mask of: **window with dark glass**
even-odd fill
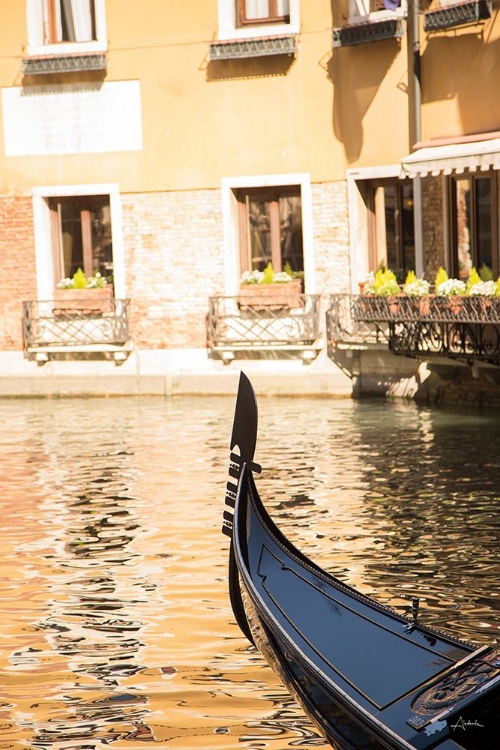
[[[373,271],[382,264],[393,270],[402,281],[410,269],[415,271],[414,209],[413,202],[413,184],[410,180],[406,181],[396,180],[383,180],[369,183],[368,203],[370,223],[369,241],[370,259],[370,266]]]
[[[474,266],[482,275],[498,277],[499,271],[499,263],[497,247],[496,230],[498,215],[496,208],[495,182],[491,175],[469,175],[451,176],[450,181],[452,260],[452,275],[465,280]]]
[[[277,273],[289,266],[293,272],[304,272],[302,222],[302,211],[300,187],[281,187],[272,189],[259,188],[239,191],[237,197],[239,202],[240,256],[241,271],[263,270],[271,261],[274,269]]]
[[[43,4],[43,18],[44,44],[53,44],[67,42],[89,42],[97,39],[96,32],[94,0],[46,0]]]
[[[289,23],[290,17],[290,4],[289,0],[236,0],[237,16],[238,26],[272,23]]]
[[[97,272],[109,279],[113,273],[111,221],[109,196],[95,196],[83,197],[52,198],[50,202],[52,230],[52,244],[54,256],[55,280],[71,277],[80,267],[88,278]]]

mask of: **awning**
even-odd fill
[[[500,138],[488,140],[423,148],[418,150],[401,160],[401,178],[432,175],[436,176],[442,173],[446,175],[465,172],[486,171],[492,169],[500,169]]]

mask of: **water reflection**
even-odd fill
[[[132,399],[0,402],[4,430],[1,438],[0,511],[4,520],[0,576],[4,594],[0,606],[0,746],[16,748],[91,750],[106,746],[135,747],[141,742],[181,748],[245,748],[327,747],[259,656],[243,639],[230,612],[226,583],[227,544],[220,531],[234,398]],[[500,434],[496,414],[431,411],[411,404],[300,399],[263,399],[257,459],[266,469],[258,485],[274,516],[296,544],[343,579],[387,603],[405,610],[414,594],[423,597],[422,618],[477,643],[493,641],[498,627],[498,490]]]

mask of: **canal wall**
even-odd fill
[[[207,356],[206,349],[190,350],[133,350],[126,361],[118,365],[112,360],[51,360],[41,365],[24,358],[21,352],[0,352],[0,398],[32,398],[136,396],[225,395],[235,394],[240,370],[244,370],[252,380],[258,395],[319,396],[338,398],[384,397],[408,399],[431,405],[468,405],[500,408],[500,368],[486,365],[479,366],[445,359],[428,361],[393,355],[385,349],[338,349],[329,356],[325,350],[309,365],[299,360],[274,357],[270,359],[237,359],[228,365]]]

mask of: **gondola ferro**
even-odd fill
[[[231,538],[229,557],[229,592],[234,615],[244,635],[258,648],[289,691],[333,748],[344,750],[496,750],[500,745],[500,651],[488,646],[478,647],[425,626],[418,619],[418,602],[414,600],[412,615],[408,618],[362,594],[326,572],[294,547],[271,519],[258,494],[253,475],[261,469],[253,462],[257,436],[257,403],[249,378],[241,373],[231,440],[230,466],[222,531]]]

